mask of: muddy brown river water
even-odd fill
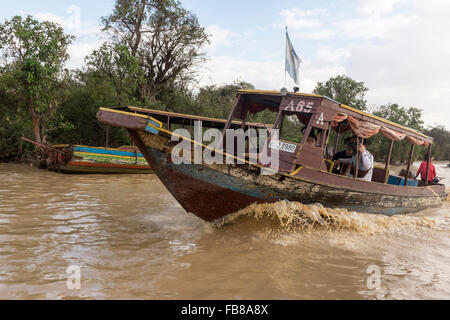
[[[64,175],[40,170],[26,165],[0,164],[0,299],[450,299],[450,201],[440,209],[427,210],[416,214],[391,217],[325,209],[318,205],[313,206],[284,202],[273,205],[252,206],[220,225],[209,224],[184,211],[154,175]],[[450,184],[450,169],[440,166],[437,175],[448,177],[446,181]]]

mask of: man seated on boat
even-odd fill
[[[356,148],[358,148],[359,154],[360,160],[359,158],[358,171],[357,178],[361,180],[372,181],[373,170],[374,166],[374,158],[372,154],[366,149],[367,143],[364,139],[364,143],[360,143],[356,147],[356,143],[352,143],[353,154],[352,158],[348,159],[339,159],[336,164],[345,163],[351,164],[350,169],[347,173],[347,177],[353,177],[355,172],[357,159],[356,152]]]
[[[420,166],[417,172],[415,179],[421,174],[421,179],[423,184],[427,183],[426,182],[427,168],[428,158],[428,154],[426,154],[423,159],[423,161]],[[429,169],[429,174],[428,178],[429,182],[437,183],[438,179],[436,177],[436,170],[434,165],[433,165],[430,160]]]
[[[351,142],[352,137],[349,137],[344,140],[345,146],[345,150],[338,152],[333,155],[332,160],[333,161],[335,162],[339,160],[340,159],[351,159],[353,155],[352,143]],[[332,173],[337,174],[342,174],[340,175],[346,174],[349,166],[349,164],[338,163],[340,164],[338,166],[337,162],[336,165],[333,169]]]

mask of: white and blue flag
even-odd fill
[[[300,64],[302,61],[297,55],[293,47],[287,32],[286,30],[286,54],[285,69],[292,78],[297,85],[299,84],[299,76],[298,71]]]

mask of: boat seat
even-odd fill
[[[402,186],[404,186],[405,180],[405,178],[400,176],[390,175],[389,177],[388,184]],[[416,187],[419,186],[419,181],[410,179],[408,179],[408,186],[412,187]]]
[[[386,173],[385,171],[385,167],[379,166],[375,166],[373,170],[372,181],[373,182],[383,183],[387,182],[387,177],[389,177],[389,169]]]

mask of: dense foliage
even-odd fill
[[[45,142],[49,127],[48,122],[63,120],[57,115],[57,110],[60,105],[64,95],[64,66],[69,57],[67,49],[73,38],[72,36],[64,34],[62,27],[54,23],[44,21],[42,23],[28,16],[24,19],[18,15],[0,25],[0,54],[2,58],[1,72],[1,78],[6,95],[13,95],[18,99],[16,107],[21,110],[25,109],[29,112],[33,126],[35,140],[39,142]]]

